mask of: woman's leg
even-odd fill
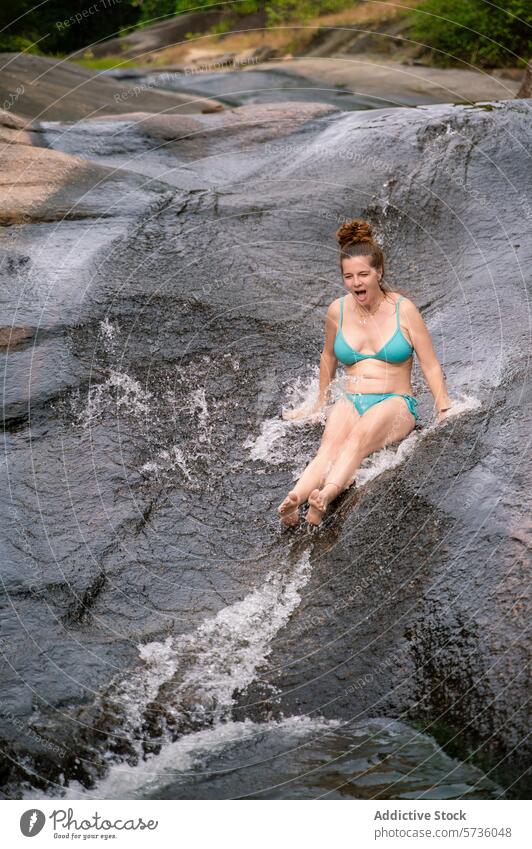
[[[309,463],[295,486],[288,494],[278,509],[282,522],[287,525],[295,524],[299,521],[298,506],[306,501],[311,491],[320,487],[323,483],[328,471],[360,416],[349,399],[342,396],[334,405],[329,414],[319,449],[313,460]]]
[[[306,519],[312,524],[319,524],[329,503],[337,497],[342,491],[350,486],[363,459],[375,451],[388,445],[402,440],[412,431],[415,425],[415,418],[409,410],[403,398],[394,396],[376,404],[364,413],[352,429],[328,473],[323,486],[312,491],[308,498],[310,507]]]

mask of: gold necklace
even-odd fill
[[[370,315],[368,316],[373,316],[377,312],[381,305],[384,299],[384,294],[380,300],[377,306],[373,311],[368,310],[364,311]],[[359,314],[359,321],[361,324],[366,325],[368,321],[368,317],[361,317]],[[356,307],[358,312],[359,307],[358,303],[355,300]]]

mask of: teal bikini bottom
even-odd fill
[[[351,400],[359,414],[362,415],[374,405],[391,397],[403,397],[409,409],[416,421],[420,418],[415,407],[418,403],[417,399],[412,396],[406,394],[392,393],[377,394],[373,393],[343,393]]]

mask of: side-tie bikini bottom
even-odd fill
[[[416,421],[420,418],[415,407],[418,403],[417,399],[410,395],[397,393],[385,393],[381,394],[369,393],[343,393],[351,400],[359,414],[362,415],[374,405],[391,397],[403,397],[409,409]]]

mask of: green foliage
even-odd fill
[[[164,18],[209,7],[223,12],[220,20],[210,30],[211,34],[222,33],[239,28],[239,18],[264,10],[268,27],[299,22],[303,25],[313,18],[352,7],[359,0],[243,0],[218,6],[211,0],[89,0],[50,0],[39,5],[35,0],[0,0],[0,50],[38,52],[67,55],[97,42]],[[527,0],[424,0],[411,11],[413,23],[408,36],[434,49],[433,62],[444,65],[452,65],[462,60],[478,66],[519,65],[532,56],[532,2]]]
[[[142,0],[141,5],[141,14],[138,22],[144,25],[148,25],[156,22],[164,18],[189,12],[197,12],[203,7],[209,7],[214,10],[224,8],[224,6],[214,4],[223,2],[223,0]],[[236,3],[237,8],[242,4]],[[231,8],[230,3],[227,8]]]
[[[285,23],[298,21],[304,23],[317,16],[335,12],[351,7],[357,4],[352,0],[269,0],[265,4],[268,25],[273,26]]]
[[[215,23],[209,28],[208,33],[214,35],[227,33],[240,29],[240,19],[245,16],[253,14],[260,11],[264,4],[255,0],[243,0],[235,5],[223,10],[223,14],[220,20]]]
[[[532,3],[528,0],[496,0],[492,3],[475,0],[426,0],[414,9],[415,22],[408,33],[409,37],[442,52],[434,54],[434,61],[441,65],[454,65],[461,59],[478,66],[518,65],[526,62],[532,53]]]
[[[49,0],[43,3],[36,3],[31,0],[0,0],[0,48],[4,50],[25,49],[29,44],[33,44],[31,52],[67,54],[117,34],[121,28],[129,27],[139,19],[141,0],[58,0]]]
[[[0,32],[0,52],[14,52],[39,53],[38,46],[35,45],[33,40],[19,36],[10,36]]]
[[[142,9],[140,19],[141,23],[147,23],[156,18],[160,18],[168,15],[195,12],[204,7],[224,12],[233,19],[258,12],[262,9],[266,11],[269,22],[281,22],[307,19],[350,7],[356,4],[359,0],[235,0],[222,5],[223,0],[142,0]]]
[[[210,35],[214,35],[225,34],[235,29],[236,23],[238,19],[231,16],[232,17],[223,17],[223,18],[211,26],[208,31]]]
[[[141,22],[147,22],[156,17],[167,15],[184,13],[188,11],[195,11],[202,7],[209,7],[214,10],[224,11],[223,22],[227,18],[230,22],[225,29],[210,30],[210,32],[226,32],[231,26],[236,28],[238,18],[265,9],[269,26],[292,21],[306,21],[319,15],[337,11],[351,7],[356,4],[359,0],[261,0],[237,0],[224,6],[213,5],[217,0],[143,0],[142,7]]]
[[[176,14],[178,5],[190,8],[194,6],[202,6],[201,0],[195,2],[191,0],[188,4],[184,2],[180,3],[176,0],[143,0],[140,12],[139,24],[148,25],[152,23],[156,23],[166,17],[171,16]]]
[[[247,15],[258,12],[265,6],[265,2],[260,2],[260,0],[243,0],[235,6],[235,12],[237,8],[239,15]]]
[[[223,2],[223,0],[174,0],[174,13],[178,14],[185,12],[195,12],[201,7],[222,8],[212,5],[217,2]]]

